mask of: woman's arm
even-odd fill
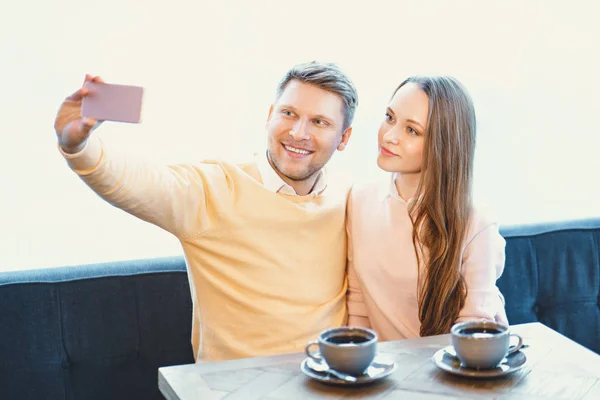
[[[461,322],[466,320],[481,319],[494,320],[508,324],[504,307],[504,298],[495,283],[504,270],[505,258],[505,239],[500,235],[497,223],[490,223],[474,235],[467,244],[463,253],[461,268],[461,272],[465,280],[467,289],[467,295],[464,306],[460,312],[457,322]]]

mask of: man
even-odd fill
[[[346,259],[345,206],[349,188],[327,181],[323,168],[336,150],[343,151],[351,135],[351,126],[358,99],[353,83],[334,65],[314,62],[295,66],[285,75],[278,87],[275,100],[269,110],[266,126],[268,137],[267,152],[254,160],[241,165],[219,160],[171,166],[156,166],[119,156],[92,133],[98,122],[80,117],[81,101],[89,92],[83,87],[66,99],[60,108],[55,123],[59,149],[72,169],[102,198],[132,215],[165,229],[179,239],[185,256],[194,306],[193,310],[192,343],[196,360],[220,360],[301,351],[306,343],[324,329],[344,324],[346,319]],[[102,82],[100,78],[86,76],[86,81]]]

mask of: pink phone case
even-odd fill
[[[82,116],[95,119],[101,121],[112,121],[132,123],[139,123],[141,120],[141,115],[143,92],[143,88],[138,86],[122,85],[90,82],[86,82],[84,87],[89,88],[89,94],[83,98],[82,105]]]

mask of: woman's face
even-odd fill
[[[400,88],[394,95],[387,108],[385,118],[380,127],[378,134],[379,153],[377,160],[378,166],[385,171],[406,174],[417,174],[421,173],[424,138],[428,128],[427,124],[429,112],[429,100],[427,94],[416,84],[409,82]]]

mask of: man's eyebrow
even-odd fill
[[[317,114],[312,116],[313,119],[322,119],[327,120],[327,121],[332,123],[334,120],[334,118],[332,117],[321,114]],[[294,106],[286,104],[281,104],[277,107],[291,110],[295,112],[299,111],[294,107]]]

